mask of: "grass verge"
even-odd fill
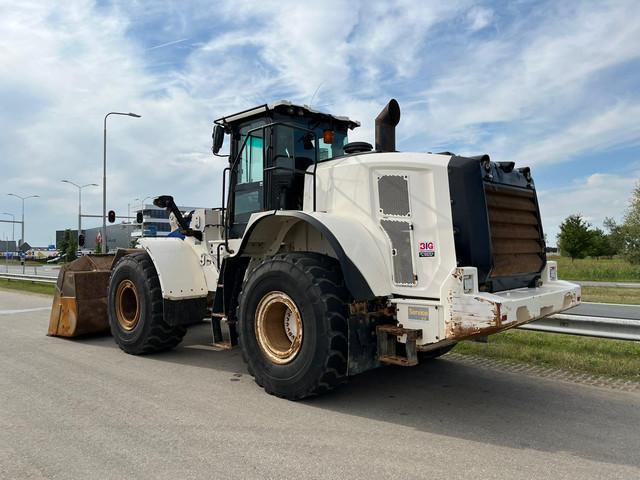
[[[568,257],[556,256],[549,256],[548,260],[558,261],[558,274],[561,279],[568,280],[603,281],[619,281],[640,282],[640,265],[633,265],[621,258],[603,258],[599,259],[589,258],[572,260]]]
[[[587,302],[615,303],[626,304],[640,305],[640,289],[634,288],[599,287],[582,287],[582,301]]]
[[[0,279],[0,288],[5,289],[17,290],[30,292],[35,293],[53,295],[55,291],[55,284],[39,283],[29,282],[31,281],[18,280]]]
[[[454,350],[455,353],[491,358],[541,366],[559,368],[571,371],[640,381],[640,342],[623,341],[530,331],[510,330],[489,337],[487,344],[467,341],[459,343]]]

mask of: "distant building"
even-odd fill
[[[166,236],[170,233],[171,229],[169,219],[169,213],[166,209],[160,208],[152,204],[145,204],[142,209],[137,211],[138,212],[142,211],[143,217],[143,224],[135,224],[136,228],[132,234],[133,238],[147,237]],[[195,207],[178,206],[179,210],[184,214],[196,209]]]
[[[143,220],[142,224],[134,223],[107,224],[107,237],[109,252],[119,248],[130,248],[135,241],[141,237],[148,237],[167,236],[171,230],[168,211],[151,204],[145,204],[141,210],[143,216]],[[82,229],[85,236],[85,245],[80,249],[87,250],[95,250],[96,244],[96,237],[101,231],[101,227]],[[64,237],[65,230],[56,230],[56,247],[58,250]],[[185,215],[196,208],[189,207],[179,206],[180,211]],[[77,239],[77,229],[70,230],[71,238]]]
[[[16,252],[17,250],[17,242],[10,240],[0,240],[0,253],[11,252]]]
[[[107,240],[110,251],[120,248],[130,248],[132,244],[132,233],[139,228],[137,224],[119,223],[121,224],[107,224]],[[102,227],[93,227],[95,228],[83,229],[83,233],[85,237],[85,243],[83,247],[79,247],[83,250],[95,250],[96,246],[96,238],[98,234],[102,232]],[[56,230],[56,247],[58,250],[64,237],[65,230]],[[71,238],[77,239],[77,230],[70,230]]]

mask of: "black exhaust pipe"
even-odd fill
[[[379,152],[392,152],[396,151],[395,128],[400,120],[400,108],[398,103],[395,99],[391,99],[385,107],[375,119],[375,150]]]

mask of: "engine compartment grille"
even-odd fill
[[[545,263],[545,245],[541,227],[536,196],[533,190],[486,182],[484,187],[490,231],[493,259],[493,267],[489,276],[492,279],[540,272],[543,268]]]

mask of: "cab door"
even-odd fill
[[[264,128],[251,132],[246,135],[242,135],[238,144],[241,151],[237,167],[232,176],[232,192],[233,203],[231,229],[231,238],[238,238],[242,236],[251,214],[264,211],[264,154]]]

